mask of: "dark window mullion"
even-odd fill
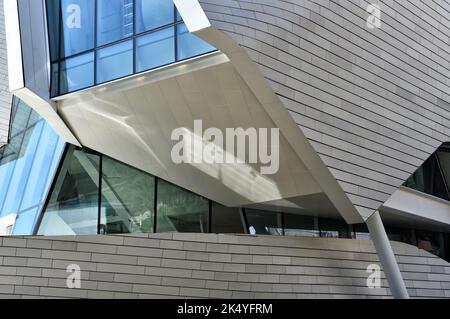
[[[136,27],[136,19],[137,5],[137,1],[135,0],[133,0],[133,32],[132,36],[133,46],[133,54],[132,52],[133,58],[133,74],[135,74],[137,70],[137,66],[136,56],[137,52]]]
[[[154,220],[153,227],[153,232],[156,233],[157,233],[157,214],[158,196],[158,177],[154,177],[154,212],[153,216]]]
[[[94,53],[94,85],[97,85],[97,51],[96,51],[98,44],[98,38],[97,34],[98,26],[98,15],[97,17],[98,11],[98,0],[93,0],[95,1],[94,8],[94,49],[93,47]]]
[[[99,156],[99,168],[98,172],[99,176],[98,189],[98,217],[97,232],[99,236],[101,233],[101,220],[102,202],[102,198],[103,178],[102,174],[103,168],[103,156],[101,153]],[[106,234],[106,229],[105,227],[104,234]]]

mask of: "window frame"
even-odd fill
[[[170,23],[140,32],[137,29],[137,0],[132,0],[133,4],[133,32],[132,36],[125,37],[121,39],[104,44],[98,45],[98,0],[91,0],[95,2],[93,16],[94,14],[94,46],[93,48],[62,57],[62,50],[61,50],[63,34],[63,15],[62,0],[55,0],[59,2],[58,9],[58,17],[54,20],[58,19],[58,35],[56,35],[59,48],[55,48],[57,57],[55,60],[50,53],[50,66],[55,65],[56,72],[50,72],[50,81],[51,85],[50,92],[50,98],[58,97],[88,89],[96,86],[129,77],[130,76],[143,73],[175,63],[187,60],[217,51],[216,49],[193,56],[181,59],[178,59],[178,48],[179,44],[178,37],[178,28],[185,23],[182,19],[178,19],[179,15],[176,6],[173,4],[173,18]],[[175,57],[173,62],[148,69],[138,71],[137,66],[136,52],[137,48],[137,39],[148,35],[172,27],[174,32],[173,41]],[[97,59],[98,51],[131,40],[132,42],[133,53],[132,60],[133,68],[132,73],[122,77],[102,82],[98,82],[97,65]],[[61,67],[65,61],[92,52],[94,53],[94,57],[93,84],[79,89],[73,90],[62,91],[62,76]],[[50,28],[47,24],[47,31],[50,49],[52,53]],[[47,3],[52,0],[46,0],[46,13],[47,21],[49,21],[50,15]],[[55,75],[58,78],[56,83],[54,79]],[[52,86],[56,84],[57,88]]]

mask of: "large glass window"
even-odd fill
[[[243,222],[241,217],[240,208],[234,208],[226,207],[216,203],[212,203],[211,220],[211,233],[233,233],[235,234],[244,233]]]
[[[154,29],[173,23],[175,18],[175,13],[174,9],[173,0],[137,0],[136,3],[136,20],[137,32],[142,32]]]
[[[177,50],[178,54],[177,59],[182,60],[215,50],[215,48],[195,35],[189,32],[185,24],[178,24],[177,31],[177,37],[178,41],[177,46]]]
[[[0,149],[0,218],[11,215],[18,215],[13,231],[14,235],[32,235],[37,216],[45,199],[50,182],[56,169],[54,163],[59,160],[64,148],[64,143],[50,127],[29,107],[18,99],[14,99],[12,113],[11,139],[9,144]]]
[[[68,59],[61,63],[60,86],[60,90],[65,93],[74,91],[89,87],[94,84],[94,53],[87,53],[87,54]]]
[[[174,27],[170,27],[138,38],[136,44],[136,54],[137,72],[139,72],[151,69],[171,63],[175,62],[174,31]]]
[[[61,46],[62,46],[61,53],[61,57],[67,57],[85,51],[89,50],[94,48],[94,38],[95,30],[94,32],[95,20],[95,1],[91,0],[61,0],[62,23]]]
[[[107,157],[103,157],[102,166],[102,193],[101,216],[101,233],[112,234],[116,233],[120,234],[127,233],[153,233],[154,204],[154,196],[155,178],[149,175]]]
[[[247,224],[249,232],[249,234],[276,235],[283,235],[282,221],[282,217],[281,213],[255,210],[249,209],[245,210]]]
[[[97,44],[98,46],[106,44],[132,36],[134,28],[134,18],[133,20],[134,9],[133,0],[98,0],[97,17]]]
[[[209,211],[209,201],[206,199],[162,180],[158,180],[157,193],[157,232],[208,232],[207,228]]]
[[[97,82],[101,83],[123,77],[132,73],[133,71],[133,45],[132,41],[126,41],[113,46],[108,47],[97,52]]]
[[[61,168],[52,193],[46,208],[38,233],[38,235],[73,235],[96,234],[98,230],[99,194],[99,156],[84,152],[71,146]]]
[[[57,96],[120,78],[135,73],[142,72],[166,65],[215,50],[213,47],[194,35],[189,33],[174,5],[172,0],[47,0],[47,10],[50,46],[52,65],[51,96]]]
[[[445,143],[428,159],[424,163],[405,183],[404,186],[414,189],[421,192],[441,198],[446,200],[450,200],[449,188],[450,182],[450,143]]]

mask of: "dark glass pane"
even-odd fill
[[[174,32],[174,28],[170,27],[144,36],[139,37],[136,41],[136,56],[137,72],[140,72],[158,67],[175,62]]]
[[[386,232],[390,240],[395,241],[401,242],[413,245],[417,245],[415,235],[413,230],[408,228],[408,229],[390,226],[385,226]]]
[[[213,51],[216,49],[206,42],[195,35],[189,32],[185,24],[179,24],[177,27],[177,39],[178,53],[177,60],[182,60],[196,56],[202,54]]]
[[[315,222],[315,217],[297,215],[293,214],[284,214],[284,232],[286,236],[292,236],[315,237],[319,237],[319,233],[318,226]]]
[[[450,185],[450,149],[448,147],[442,148],[437,153],[438,158],[440,167],[441,168],[442,176],[447,186]],[[444,199],[450,199],[448,197]]]
[[[419,191],[428,194],[444,199],[449,200],[449,198],[443,178],[441,171],[440,171],[438,162],[435,154],[433,154],[418,170],[411,178],[409,178],[405,184],[405,186]]]
[[[444,241],[444,237],[442,233],[433,232],[429,231],[425,231],[419,230],[417,233],[418,248],[422,249],[430,253],[445,259]]]
[[[357,225],[353,225],[354,235],[355,238],[357,239],[361,239],[370,240],[370,234],[368,228],[366,224],[355,224]]]
[[[55,61],[59,59],[59,53],[58,51],[60,47],[59,39],[60,31],[60,16],[59,18],[60,10],[60,0],[47,0],[46,3],[47,12],[48,20],[47,19],[49,38],[50,51],[51,61]]]
[[[283,235],[283,232],[281,222],[281,214],[273,212],[263,211],[257,210],[245,209],[245,213],[249,231],[250,234],[275,235]]]
[[[98,0],[97,17],[97,45],[99,46],[123,39],[133,35],[133,0]]]
[[[173,0],[136,0],[136,28],[138,33],[150,30],[164,26],[174,22],[174,7]]]
[[[94,85],[94,52],[68,59],[61,63],[61,71],[60,78],[61,76],[60,90],[61,90],[60,94],[70,92],[89,87]]]
[[[234,208],[226,207],[216,203],[212,203],[211,224],[211,233],[233,233],[235,234],[244,233],[244,226],[241,218],[240,209],[238,208]]]
[[[58,95],[59,94],[58,90],[59,72],[59,64],[57,63],[53,64],[52,63],[51,70],[51,96],[53,97]]]
[[[167,182],[158,179],[157,196],[157,232],[188,232],[203,233],[207,232],[207,226],[209,211],[209,200],[182,189]]]
[[[126,41],[118,44],[98,51],[97,56],[97,83],[102,83],[129,75],[133,73],[133,41]]]
[[[154,177],[106,157],[103,157],[102,174],[103,178],[102,185],[101,229],[107,234],[122,233],[153,233],[154,203]]]
[[[95,1],[91,0],[61,0],[62,5],[61,9],[62,13],[63,30],[61,47],[62,45],[62,57],[67,57],[94,48],[94,30],[95,18],[94,14],[95,8]]]
[[[97,234],[98,230],[98,219],[99,205],[98,201],[99,165],[99,157],[95,155],[89,154],[71,147],[65,159],[44,214],[38,233],[40,235],[78,235]]]
[[[321,237],[330,238],[350,238],[352,237],[350,232],[349,225],[343,221],[339,220],[327,219],[323,218],[319,219],[319,224]]]

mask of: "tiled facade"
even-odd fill
[[[448,18],[450,7],[447,1],[407,1],[261,0],[199,0],[213,26],[231,36],[249,55],[258,66],[296,122],[358,210],[364,216],[368,216],[390,197],[396,190],[441,144],[450,139],[450,50]],[[382,9],[380,29],[368,29],[366,20],[370,15],[365,11],[370,3],[378,3]]]
[[[367,288],[367,266],[379,263],[371,241],[360,240],[289,238],[284,237],[200,234],[160,234],[137,236],[37,237],[9,238],[0,239],[0,298],[53,298],[245,298],[390,298],[390,293],[386,280],[382,278],[382,287],[378,289]],[[450,264],[414,247],[399,243],[392,243],[411,298],[450,297]],[[69,275],[65,268],[75,263],[81,267],[81,289],[67,289],[66,281]]]

